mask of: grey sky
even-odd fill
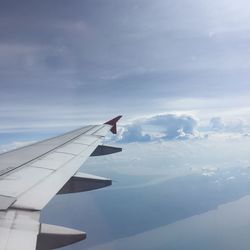
[[[74,120],[101,120],[120,113],[133,117],[172,111],[211,108],[215,109],[223,107],[230,108],[237,106],[244,107],[249,106],[250,54],[249,40],[250,8],[249,3],[245,0],[234,1],[230,0],[209,1],[187,0],[170,1],[162,0],[130,0],[126,1],[114,0],[94,0],[56,1],[0,1],[0,88],[1,107],[0,115],[5,121],[18,115],[22,117],[17,122],[23,119],[52,121],[57,125]]]

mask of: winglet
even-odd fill
[[[113,127],[109,130],[114,134],[117,134],[117,126],[116,125],[119,120],[122,116],[120,116],[122,115],[118,116],[104,123],[105,124],[111,125]]]

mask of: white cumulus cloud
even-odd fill
[[[177,140],[195,138],[199,136],[199,133],[197,129],[198,123],[196,119],[191,116],[185,115],[181,115],[168,114],[164,115],[157,115],[143,120],[137,121],[129,125],[125,126],[119,140],[121,142],[127,143],[132,142],[145,142],[157,140]]]

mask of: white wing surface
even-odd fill
[[[89,157],[114,153],[121,151],[122,149],[101,145],[102,140],[109,131],[116,134],[116,123],[121,117],[121,115],[101,125],[87,126],[59,136],[11,151],[5,153],[0,155],[0,250],[17,250],[52,249],[64,246],[86,238],[86,234],[82,232],[75,230],[57,226],[43,224],[39,222],[40,212],[49,201],[57,194],[62,194],[87,191],[111,185],[111,180],[105,178],[77,172],[80,167]]]

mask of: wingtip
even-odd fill
[[[116,127],[117,122],[121,119],[122,115],[120,115],[104,123],[105,124],[111,125],[112,127],[110,131],[114,134],[117,134],[117,125]]]
[[[120,115],[104,123],[105,124],[114,125],[121,119],[122,115]]]

